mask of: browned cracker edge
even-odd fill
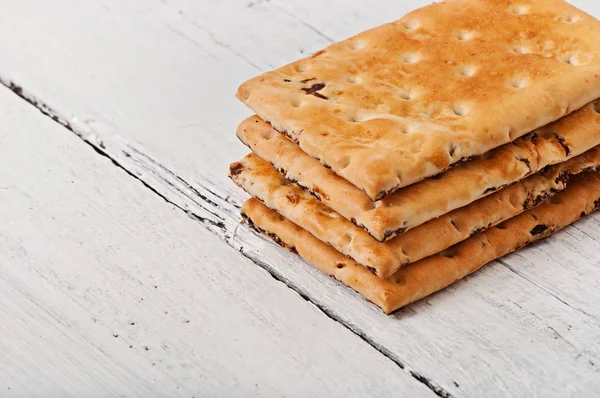
[[[244,204],[242,211],[258,229],[278,238],[279,243],[295,251],[306,260],[322,271],[355,290],[389,314],[407,305],[446,287],[494,260],[529,244],[547,237],[599,208],[600,204],[600,177],[595,172],[578,177],[568,189],[556,195],[554,199],[545,203],[502,224],[472,237],[448,250],[402,268],[388,280],[379,278],[360,265],[340,253],[282,216],[266,207],[257,199],[250,199]]]

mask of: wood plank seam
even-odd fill
[[[200,223],[206,228],[255,264],[263,269],[276,280],[294,291],[317,308],[327,317],[343,326],[403,370],[418,382],[423,384],[439,397],[446,398],[453,398],[452,394],[437,382],[418,371],[412,369],[405,364],[403,360],[379,344],[356,326],[340,317],[334,310],[314,299],[300,286],[294,284],[280,273],[277,269],[244,250],[243,246],[236,248],[233,244],[233,231],[241,218],[239,212],[241,207],[228,196],[224,196],[213,191],[201,184],[202,188],[211,194],[212,198],[203,195],[195,188],[185,180],[149,156],[127,144],[121,143],[127,147],[116,152],[124,155],[124,159],[111,156],[105,142],[95,135],[79,129],[76,120],[68,121],[64,115],[30,93],[20,85],[0,75],[0,83],[28,103],[81,139],[93,148],[96,153],[108,159],[117,167],[121,169],[169,204],[184,212],[191,218]],[[143,161],[165,174],[160,178],[161,182],[193,202],[201,211],[186,209],[190,206],[180,204],[170,199],[142,177],[139,173],[126,167],[123,159]],[[215,206],[228,215],[228,220],[205,207]],[[261,236],[248,229],[247,233],[254,240],[266,240]]]
[[[495,260],[509,270],[525,280],[543,290],[550,295],[565,305],[571,308],[575,311],[587,317],[590,322],[597,324],[598,320],[595,316],[583,310],[572,305],[567,301],[563,299],[557,295],[553,292],[549,290],[528,278],[512,266],[500,258],[500,259]]]

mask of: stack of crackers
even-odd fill
[[[251,225],[390,313],[443,288],[473,272],[489,262],[554,233],[600,207],[600,101],[600,22],[562,0],[448,0],[413,11],[395,22],[384,25],[332,45],[306,58],[249,80],[240,86],[237,97],[257,114],[240,124],[237,135],[253,152],[230,167],[230,178],[253,197],[243,205],[243,214]]]

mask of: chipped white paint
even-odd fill
[[[359,31],[394,18],[429,1],[305,0],[270,1],[116,0],[94,2],[25,0],[3,1],[0,16],[0,79],[8,86],[12,81],[23,88],[17,91],[71,126],[73,130],[180,208],[189,212],[216,236],[230,244],[238,219],[236,203],[245,198],[225,177],[228,163],[242,157],[247,151],[233,136],[237,123],[250,113],[232,97],[238,84],[258,72],[285,63]],[[300,261],[240,226],[233,245],[318,305],[329,316],[349,326],[373,346],[405,368],[403,375],[414,372],[442,396],[591,396],[600,389],[600,294],[597,282],[600,278],[600,215],[595,215],[544,243],[488,266],[472,277],[389,318],[354,294]],[[259,268],[212,238],[190,226],[176,230],[156,203],[156,216],[138,215],[136,220],[119,219],[129,209],[120,193],[110,208],[117,212],[105,222],[83,223],[99,229],[115,246],[124,245],[137,234],[156,234],[174,246],[188,241],[185,260],[211,255],[207,263],[214,272],[238,263]],[[308,323],[314,332],[332,330],[328,322],[312,321],[308,315],[289,317],[291,297],[281,286],[231,273],[226,283],[212,276],[194,276],[182,271],[171,285],[176,292],[212,282],[221,299],[203,296],[217,309],[244,286],[262,282],[264,287],[247,307],[248,311],[272,311],[288,330]],[[98,333],[69,302],[70,286],[55,285],[49,297],[66,297],[53,307],[69,314],[82,332],[68,339],[73,347],[86,343],[89,333]],[[315,377],[314,365],[323,359],[324,376],[338,373],[331,361],[333,347],[323,347],[305,367],[295,364]],[[258,394],[285,393],[285,377],[269,379],[269,369],[253,371],[265,382]],[[30,351],[13,364],[17,369],[27,360],[39,360],[38,375],[49,369],[53,352]],[[81,381],[104,364],[76,350]],[[263,326],[268,334],[270,325],[248,324],[238,310],[230,318],[241,335],[247,327],[253,337]],[[120,295],[136,292],[127,274],[114,271],[107,280],[120,286]],[[187,295],[161,296],[155,303],[185,303],[196,309],[204,307]],[[81,203],[102,204],[90,185],[75,195],[82,209],[90,209]],[[237,357],[224,354],[221,371],[234,373],[246,366]],[[600,7],[596,0],[579,0],[572,3],[600,18]],[[26,304],[15,298],[12,312],[44,311],[41,303]],[[179,368],[155,375],[184,385],[186,373]],[[51,327],[65,334],[62,321],[51,318],[34,327],[31,334]],[[96,278],[96,274],[76,273],[71,282],[76,291]],[[89,256],[106,256],[106,246],[78,250],[82,264]],[[141,185],[134,178],[123,176],[115,183],[112,173],[105,186]],[[119,314],[104,313],[105,328],[127,323]],[[342,381],[364,383],[357,373],[347,373],[329,384],[338,387]],[[147,312],[148,321],[159,330],[170,330],[157,315]],[[103,259],[109,269],[121,270],[122,255]],[[98,155],[88,150],[73,165],[80,169],[88,157],[92,163]],[[125,375],[146,375],[140,358]],[[73,216],[70,237],[83,232],[80,219]],[[173,270],[163,264],[155,269],[166,278],[173,278]],[[135,193],[136,205],[154,195],[149,191]],[[359,357],[351,351],[338,354],[340,363]],[[302,348],[302,342],[280,340],[281,347]],[[252,360],[269,363],[268,351],[257,353]],[[97,306],[105,306],[117,297],[96,299]],[[111,228],[127,229],[129,235],[111,234]],[[397,381],[409,389],[416,377]],[[45,215],[55,218],[60,210],[50,207]],[[157,249],[157,258],[167,262],[167,252]],[[12,205],[26,207],[26,201],[13,199]],[[181,211],[173,210],[171,217],[179,220]],[[36,227],[23,225],[22,235]],[[54,256],[45,245],[47,262]],[[380,373],[393,378],[393,368]],[[56,389],[68,387],[57,378]],[[200,366],[199,348],[195,348],[198,370]],[[68,252],[62,251],[59,258],[69,260]],[[64,204],[76,200],[65,195]],[[179,342],[180,352],[185,352],[185,343]],[[349,336],[339,344],[353,343]],[[215,327],[213,339],[222,331]],[[43,240],[53,236],[47,230]]]

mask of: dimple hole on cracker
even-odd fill
[[[357,50],[362,49],[366,47],[366,43],[363,41],[353,41],[349,43],[348,47],[353,50]]]
[[[401,99],[406,100],[411,100],[413,99],[413,95],[407,90],[401,89],[398,94]]]
[[[358,123],[362,121],[362,119],[357,115],[350,115],[349,117],[348,115],[347,121],[351,123]]]
[[[302,73],[307,71],[308,69],[306,65],[302,64],[295,64],[294,67],[295,71],[299,73]]]
[[[417,62],[418,62],[419,58],[417,54],[409,53],[407,54],[402,55],[402,61],[407,64],[413,64]]]
[[[457,69],[457,74],[464,77],[471,77],[474,75],[475,75],[477,69],[473,66],[462,66]]]
[[[561,20],[567,23],[575,23],[579,21],[581,19],[579,15],[575,14],[567,14],[563,16],[562,16]]]
[[[353,240],[351,235],[350,234],[346,234],[342,236],[343,245],[349,245],[352,241]]]
[[[512,126],[510,126],[507,131],[507,135],[509,138],[510,143],[518,138],[518,130],[516,129]]]
[[[473,37],[473,33],[469,31],[460,31],[455,34],[455,38],[460,41],[464,41],[469,40]]]
[[[519,54],[527,54],[531,53],[531,50],[527,47],[523,45],[519,44],[517,45],[515,45],[512,50],[516,53]]]
[[[358,83],[358,77],[356,76],[351,76],[347,77],[346,81],[349,83],[354,84]]]
[[[262,138],[266,140],[270,140],[279,134],[273,129],[271,128],[265,130],[262,135]]]
[[[519,89],[523,88],[526,86],[526,82],[524,79],[518,78],[514,78],[516,79],[511,80],[510,84],[512,88]]]
[[[581,66],[585,65],[589,63],[588,57],[586,57],[578,53],[571,53],[567,54],[564,54],[558,57],[561,62],[574,66]]]
[[[509,10],[510,12],[516,15],[527,15],[529,11],[529,9],[527,6],[521,5],[514,5],[509,8]]]
[[[349,166],[350,162],[350,158],[349,157],[345,157],[341,159],[340,158],[339,165],[341,169],[343,169],[347,168]]]
[[[593,108],[596,113],[600,114],[600,99],[599,101],[595,101],[593,104]]]
[[[456,104],[455,106],[454,104],[453,110],[454,114],[461,117],[466,115],[468,111],[466,106],[462,104]]]
[[[452,142],[450,142],[448,146],[447,151],[448,153],[451,158],[454,158],[457,150],[458,150],[458,148],[456,144]]]
[[[405,21],[404,20],[403,25],[407,30],[412,31],[417,30],[420,26],[418,22],[416,21]]]

